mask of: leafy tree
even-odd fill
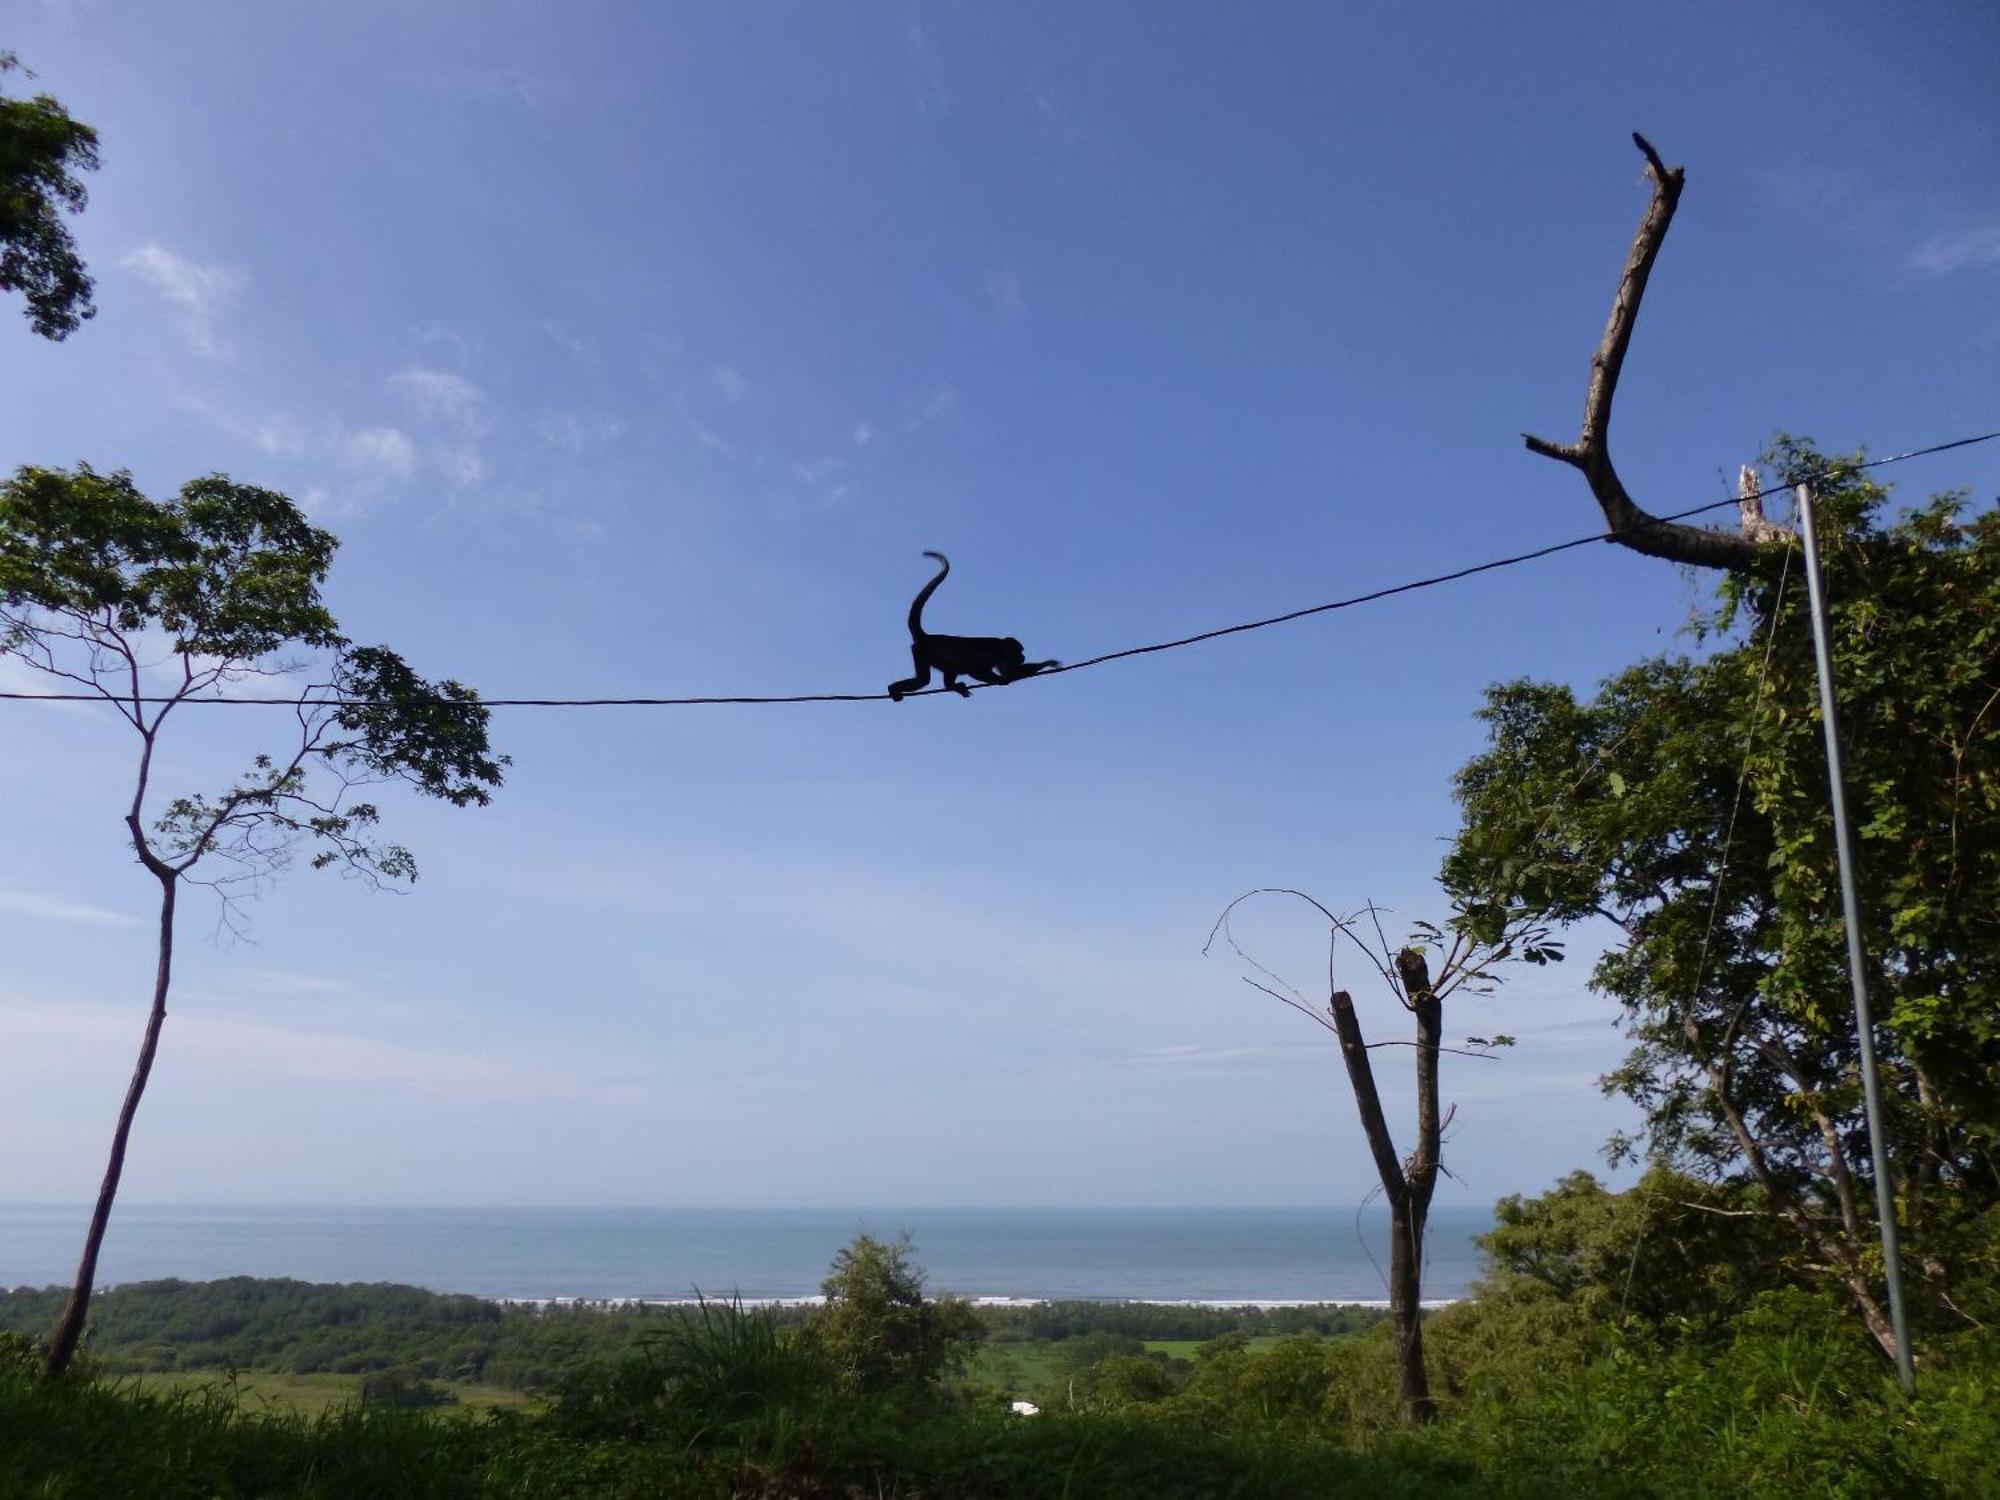
[[[1478,1293],[1492,1299],[1552,1299],[1591,1321],[1617,1323],[1627,1319],[1690,1330],[1717,1325],[1741,1310],[1757,1292],[1787,1283],[1785,1233],[1763,1213],[1757,1190],[1716,1185],[1655,1165],[1634,1188],[1618,1194],[1607,1189],[1589,1172],[1573,1171],[1548,1192],[1534,1197],[1507,1196],[1495,1205],[1495,1227],[1478,1239],[1490,1267]]]
[[[91,300],[93,286],[60,213],[82,211],[87,195],[76,173],[98,167],[97,136],[92,127],[72,119],[58,100],[43,92],[25,100],[0,96],[0,291],[22,290],[26,299],[25,312],[35,332],[54,341],[62,339],[95,313]],[[12,52],[0,52],[0,77],[16,69],[25,72]]]
[[[1806,592],[1780,537],[1778,565],[1728,573],[1696,633],[1714,648],[1706,657],[1661,656],[1620,673],[1586,701],[1561,684],[1520,680],[1490,688],[1483,713],[1491,743],[1456,779],[1464,823],[1444,866],[1445,885],[1474,910],[1539,912],[1562,924],[1604,918],[1617,932],[1591,983],[1622,1004],[1634,1051],[1607,1084],[1644,1108],[1646,1146],[1661,1159],[1713,1181],[1754,1181],[1768,1210],[1790,1228],[1799,1265],[1840,1288],[1887,1354],[1894,1338],[1880,1303],[1870,1180]],[[1885,490],[1799,441],[1781,438],[1764,458],[1782,484],[1817,478],[1850,786],[1857,809],[1865,946],[1882,1000],[1879,1048],[1914,1264],[1934,1294],[1936,1317],[1953,1318],[1967,1225],[2000,1202],[2000,596],[2000,511],[1966,519],[1956,494],[1892,515]]]
[[[986,1330],[971,1305],[956,1297],[925,1298],[923,1272],[910,1262],[912,1248],[907,1236],[891,1244],[864,1233],[837,1254],[822,1285],[827,1304],[811,1325],[814,1339],[850,1389],[862,1392],[921,1389],[960,1369]]]
[[[1044,1407],[1073,1410],[1113,1410],[1158,1402],[1175,1394],[1184,1382],[1180,1373],[1188,1368],[1186,1361],[1179,1362],[1180,1370],[1165,1354],[1141,1352],[1110,1352],[1068,1370],[1050,1382],[1040,1399]]]
[[[319,592],[338,542],[282,495],[213,476],[189,482],[172,501],[152,501],[122,472],[102,476],[85,466],[72,472],[24,467],[0,486],[0,652],[110,705],[137,737],[138,755],[123,818],[137,860],[159,886],[158,959],[149,1020],[118,1120],[70,1301],[52,1339],[47,1368],[58,1375],[70,1364],[88,1312],[98,1254],[122,1171],[128,1137],[157,1050],[170,985],[177,899],[184,883],[210,886],[222,895],[226,922],[237,896],[283,869],[296,845],[308,845],[314,868],[337,866],[373,882],[414,881],[418,867],[407,848],[374,839],[379,810],[355,789],[393,780],[458,806],[487,803],[505,762],[488,750],[488,712],[473,691],[453,681],[427,683],[385,646],[355,646],[339,631]],[[281,677],[317,663],[323,671],[300,695],[287,749],[256,755],[242,778],[217,793],[186,793],[157,806],[152,776],[163,731],[180,706],[244,679]]]

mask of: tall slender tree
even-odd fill
[[[407,848],[375,839],[378,808],[356,794],[367,785],[398,781],[457,806],[487,803],[506,762],[488,748],[488,711],[473,691],[453,681],[427,682],[386,646],[355,646],[339,630],[319,592],[338,542],[281,494],[212,476],[190,482],[170,501],[149,500],[125,473],[22,468],[0,486],[0,651],[78,692],[103,700],[135,736],[137,753],[122,820],[136,859],[159,888],[157,956],[151,1004],[136,1064],[121,1106],[69,1303],[51,1339],[45,1367],[54,1376],[68,1368],[85,1327],[100,1251],[167,1011],[179,894],[190,883],[217,891],[227,917],[240,894],[283,869],[296,848],[308,846],[314,868],[338,866],[374,882],[414,881],[418,867]],[[157,797],[154,772],[163,732],[195,703],[248,679],[281,680],[301,680],[280,747],[254,756],[245,774],[218,792]]]

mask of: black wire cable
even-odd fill
[[[1045,670],[1035,676],[1045,678],[1128,658],[1162,652],[1414,592],[1536,560],[1595,543],[1614,543],[1617,537],[1602,531],[1333,601],[1152,644],[1121,649]],[[713,695],[669,697],[474,699],[464,707],[532,708],[660,707],[890,701],[887,692],[777,695]],[[1720,499],[1653,519],[1665,524],[1790,490],[1798,483],[1876,468],[2000,439],[2000,429],[1851,464],[1838,463],[1799,481],[1789,481],[1747,495]],[[167,703],[334,708],[363,705],[369,700],[307,697],[263,698],[141,696],[88,693],[0,692],[0,701]],[[932,696],[952,690],[937,686],[904,696]],[[1004,685],[973,683],[972,689]]]

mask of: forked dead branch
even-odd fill
[[[1642,508],[1627,491],[1610,456],[1609,433],[1615,393],[1650,275],[1674,216],[1684,184],[1684,169],[1667,167],[1654,147],[1636,131],[1632,138],[1645,157],[1653,192],[1633,240],[1600,344],[1593,354],[1581,428],[1576,442],[1560,443],[1523,433],[1525,445],[1534,452],[1570,465],[1582,472],[1605,518],[1608,539],[1642,554],[1699,567],[1746,570],[1758,569],[1782,556],[1782,548],[1767,545],[1774,530],[1752,526],[1736,535],[1663,519]]]

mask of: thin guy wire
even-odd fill
[[[1543,547],[1325,603],[1157,643],[1122,649],[1044,670],[1035,677],[1046,678],[1133,657],[1162,652],[1358,606],[1536,560],[1595,543],[1615,543],[1616,535],[1600,531]],[[479,698],[463,702],[465,708],[529,708],[664,707],[890,701],[887,692],[774,695],[705,695],[672,697],[565,698]],[[365,706],[373,700],[325,697],[259,698],[210,697],[190,698],[125,694],[0,692],[0,701],[162,703],[329,708]],[[1851,464],[1836,464],[1807,477],[1808,481],[1879,467],[1999,439],[1997,430]],[[1791,489],[1795,479],[1745,496],[1724,498],[1652,519],[1668,523]],[[940,687],[924,689],[904,696],[930,696],[952,690]],[[973,689],[1007,685],[973,683]]]

